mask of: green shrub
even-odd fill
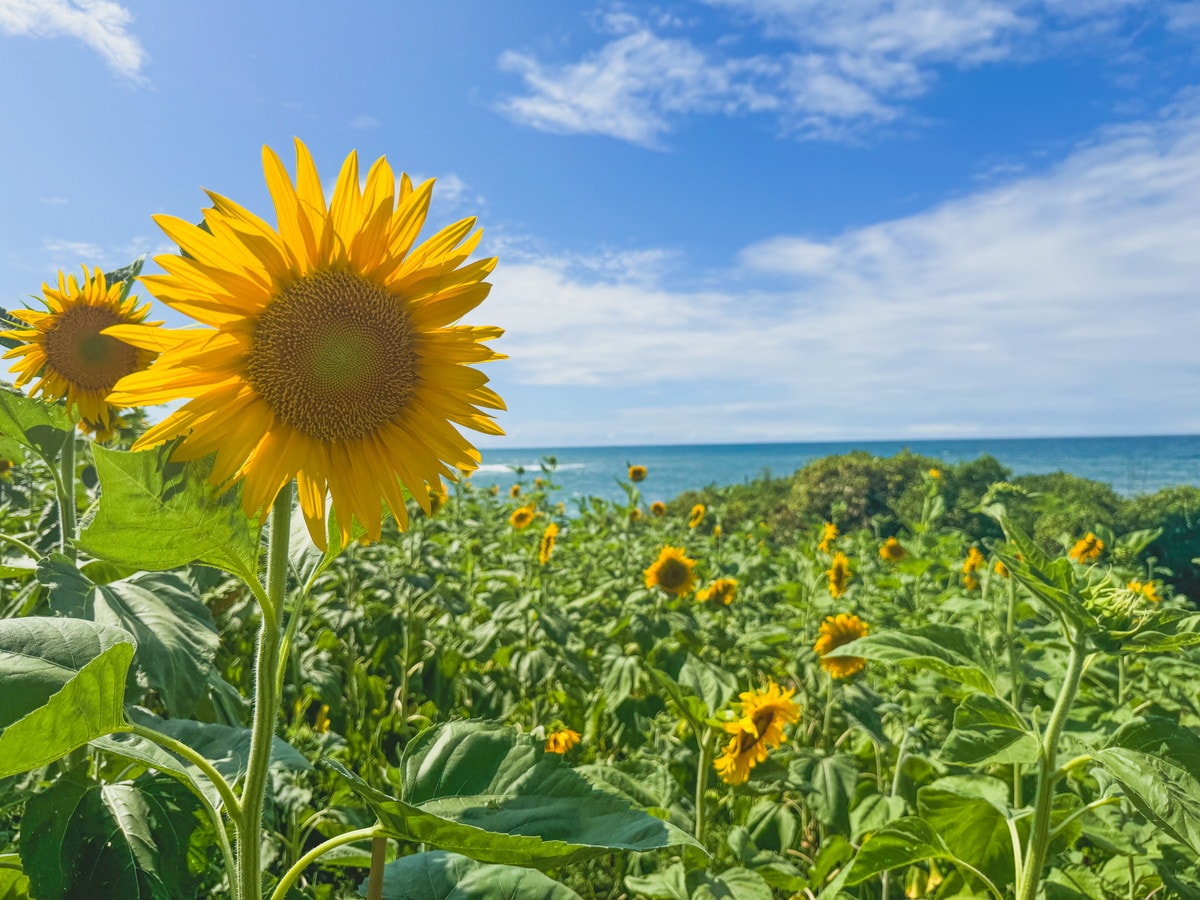
[[[1174,574],[1167,579],[1179,591],[1194,599],[1200,596],[1200,567],[1191,561],[1200,555],[1200,488],[1189,486],[1178,486],[1134,498],[1125,502],[1119,518],[1117,532],[1125,532],[1147,528],[1162,528],[1162,534],[1145,549],[1143,559],[1154,558]]]

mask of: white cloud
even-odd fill
[[[352,129],[359,130],[372,130],[378,127],[381,123],[379,119],[373,116],[366,114],[361,114],[350,120],[349,124]]]
[[[804,138],[844,139],[898,118],[909,101],[925,92],[944,68],[966,68],[1039,53],[1052,53],[1135,21],[1132,11],[1163,13],[1180,29],[1195,15],[1190,2],[1164,7],[1160,0],[776,0],[705,0],[700,4],[732,15],[732,30],[705,47],[685,35],[664,36],[663,32],[687,27],[677,19],[647,23],[622,6],[597,18],[597,31],[610,37],[603,45],[574,61],[548,64],[527,53],[508,51],[499,58],[500,68],[520,76],[525,92],[501,100],[499,109],[518,122],[554,133],[605,135],[647,147],[661,147],[679,120],[688,115],[770,113],[784,130]],[[738,56],[733,54],[746,37],[766,37],[776,52]]]
[[[141,71],[147,60],[147,56],[139,41],[127,31],[133,17],[126,8],[110,0],[0,0],[0,32],[11,35],[28,35],[40,37],[70,36],[82,41],[100,54],[110,66],[121,75],[138,82],[144,81]]]
[[[784,235],[744,248],[736,270],[700,273],[708,290],[681,287],[681,265],[664,269],[662,256],[618,255],[589,272],[564,257],[523,258],[498,268],[488,318],[508,329],[502,344],[511,358],[502,377],[525,384],[668,392],[676,402],[625,404],[626,435],[644,441],[668,440],[686,426],[690,440],[769,439],[887,435],[1183,432],[1200,426],[1200,368],[1194,358],[1200,322],[1200,115],[1149,122],[1106,133],[1046,174],[1016,178],[917,214],[824,238]],[[723,418],[698,421],[684,409],[729,407]]]

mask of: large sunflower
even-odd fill
[[[157,298],[207,327],[162,332],[126,325],[105,332],[162,355],[150,369],[123,379],[115,396],[122,403],[141,405],[183,399],[191,401],[139,438],[135,450],[183,437],[172,458],[185,461],[216,452],[212,478],[217,484],[243,479],[243,507],[249,516],[265,513],[284,484],[297,480],[300,504],[315,543],[325,546],[326,496],[330,496],[344,538],[357,518],[371,538],[379,538],[383,504],[406,526],[405,489],[429,512],[429,487],[476,468],[480,456],[454,425],[496,435],[502,432],[481,408],[504,409],[502,398],[485,386],[488,378],[468,365],[503,358],[483,345],[503,333],[499,328],[453,325],[487,296],[494,258],[465,263],[481,238],[472,218],[450,225],[414,248],[429,206],[432,180],[414,189],[407,175],[397,180],[385,159],[377,160],[361,183],[356,153],[347,156],[328,204],[308,148],[296,140],[297,172],[294,185],[275,152],[264,147],[264,167],[278,222],[277,229],[230,200],[210,192],[213,208],[204,210],[204,228],[164,215],[155,220],[184,252],[155,259],[168,274],[141,279]]]
[[[668,593],[677,597],[685,595],[693,589],[696,583],[694,569],[696,561],[688,557],[684,548],[665,546],[661,550],[658,558],[644,572],[644,581],[647,588],[659,587]]]
[[[150,304],[138,305],[136,296],[122,299],[123,282],[109,284],[99,267],[90,274],[84,266],[82,283],[59,272],[56,288],[43,284],[45,310],[14,310],[11,315],[29,326],[0,333],[23,343],[7,352],[3,358],[18,358],[11,366],[18,388],[37,377],[32,393],[52,401],[64,398],[71,415],[78,419],[83,430],[95,432],[101,439],[111,436],[119,404],[110,403],[113,386],[123,377],[146,368],[155,357],[154,348],[141,349],[103,332],[111,326],[144,323]],[[148,334],[157,330],[157,323],[140,325]]]
[[[737,720],[724,723],[723,727],[732,737],[722,754],[714,762],[714,767],[722,779],[729,784],[744,784],[748,779],[751,768],[766,759],[768,749],[779,746],[784,740],[783,725],[799,721],[800,707],[790,699],[795,693],[794,689],[782,690],[772,679],[763,691],[740,693],[742,714]]]

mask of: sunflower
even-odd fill
[[[533,521],[537,514],[535,508],[528,506],[522,506],[513,511],[509,518],[509,523],[515,530],[522,530],[529,526]]]
[[[385,159],[378,159],[361,182],[356,152],[347,156],[328,204],[309,150],[298,140],[295,184],[272,149],[263,148],[264,169],[278,219],[277,229],[230,200],[211,192],[203,228],[166,215],[154,219],[183,252],[155,258],[167,274],[141,278],[155,296],[206,327],[170,331],[125,324],[104,333],[161,355],[149,369],[123,378],[111,401],[139,405],[185,399],[189,402],[137,439],[135,451],[181,437],[171,458],[189,461],[215,452],[212,481],[226,485],[240,479],[244,511],[254,518],[267,511],[283,486],[296,479],[300,506],[315,544],[324,545],[328,496],[345,540],[355,519],[374,540],[380,536],[383,505],[389,507],[403,529],[407,523],[405,489],[428,512],[429,486],[479,466],[479,454],[454,426],[492,434],[503,433],[483,409],[501,410],[505,404],[471,365],[502,358],[484,345],[502,334],[501,329],[453,324],[487,297],[494,258],[465,263],[481,239],[472,218],[450,225],[414,247],[429,205],[432,180],[415,189],[406,175],[397,180]]]
[[[430,515],[436,514],[438,510],[444,506],[448,500],[448,491],[440,480],[429,488],[430,508]]]
[[[545,529],[539,543],[539,560],[540,564],[545,565],[549,560],[554,549],[559,529],[558,525],[552,522]]]
[[[498,496],[499,492],[499,485],[494,484],[489,487],[489,494],[492,496]]]
[[[697,581],[694,573],[695,561],[687,557],[684,549],[667,546],[662,548],[658,559],[644,571],[645,584],[647,588],[659,587],[668,593],[678,597],[690,592]]]
[[[1089,531],[1086,536],[1073,545],[1068,554],[1070,558],[1080,563],[1090,562],[1094,561],[1100,557],[1105,547],[1105,543]]]
[[[630,522],[634,522],[638,521],[642,518],[643,514],[641,509],[637,507],[632,507],[628,513],[628,518]]]
[[[509,497],[513,499],[518,499],[521,495],[521,486],[518,484],[513,484],[509,490]]]
[[[737,580],[730,578],[720,578],[697,593],[697,601],[704,602],[711,600],[726,606],[731,605],[736,596],[737,588]]]
[[[106,439],[112,436],[117,410],[123,404],[110,402],[112,390],[121,378],[146,368],[155,359],[154,347],[141,347],[103,332],[113,325],[137,326],[152,335],[161,323],[145,323],[150,304],[138,305],[136,296],[122,300],[123,282],[109,284],[99,267],[90,274],[84,265],[82,283],[59,272],[56,289],[43,282],[45,312],[25,309],[13,311],[11,315],[30,327],[0,332],[1,336],[19,341],[23,344],[6,352],[3,358],[17,358],[10,371],[17,373],[16,386],[20,387],[36,377],[33,393],[51,401],[65,398],[69,412],[79,420],[80,429]]]
[[[993,568],[994,573],[998,576],[1004,578],[1010,577],[1010,573],[1006,565],[1002,561],[998,560],[995,564]]]
[[[845,553],[838,551],[834,556],[830,567],[827,571],[829,594],[835,599],[840,598],[846,591],[848,582],[853,573],[850,568],[849,560]]]
[[[824,553],[829,553],[833,542],[839,535],[839,530],[835,524],[827,522],[823,525],[822,536],[817,548]]]
[[[889,537],[879,549],[879,556],[884,560],[890,562],[897,562],[903,559],[907,556],[907,551],[895,537]]]
[[[722,754],[714,762],[714,767],[724,782],[735,785],[746,783],[752,768],[766,759],[768,749],[779,746],[784,740],[783,725],[799,721],[800,707],[790,699],[795,693],[795,689],[781,690],[773,680],[769,680],[766,688],[759,692],[745,692],[740,694],[742,714],[737,720],[724,723],[723,728],[732,737]]]
[[[547,735],[544,751],[559,754],[564,754],[580,742],[582,736],[577,732],[567,727]]]
[[[1139,594],[1149,601],[1157,603],[1161,601],[1161,598],[1157,591],[1154,581],[1143,583],[1136,580],[1132,580],[1127,585],[1128,589],[1134,593]]]
[[[0,458],[0,480],[11,480],[14,465],[13,461],[5,458]]]
[[[975,574],[984,566],[986,559],[976,547],[971,547],[965,560],[962,565],[963,578],[964,586],[969,590],[974,590],[980,586]]]
[[[628,477],[630,481],[636,483],[645,480],[647,473],[647,467],[640,465],[632,465],[628,467]]]
[[[661,501],[654,501],[650,506],[650,510],[653,516],[661,518],[666,515],[667,507],[665,503]]]
[[[814,650],[821,658],[821,667],[834,678],[842,679],[847,678],[865,668],[866,660],[859,657],[825,657],[830,651],[867,635],[869,626],[857,616],[843,613],[826,618],[819,628],[820,635],[814,646]]]
[[[695,504],[691,510],[688,521],[688,527],[693,529],[699,526],[704,520],[706,512],[706,507],[702,504]]]

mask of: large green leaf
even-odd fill
[[[239,489],[223,491],[208,482],[212,459],[177,464],[168,460],[174,445],[168,445],[136,454],[95,446],[93,451],[101,488],[101,498],[85,518],[78,543],[90,554],[115,563],[148,570],[167,570],[200,561],[246,578],[256,577],[259,545],[258,532],[242,512]]]
[[[1178,840],[1200,853],[1200,738],[1192,731],[1162,717],[1151,716],[1132,720],[1121,727],[1094,756],[1120,783],[1131,801],[1143,815],[1163,828]]]
[[[826,657],[859,657],[873,660],[895,662],[915,667],[929,669],[983,692],[994,694],[992,657],[990,652],[975,632],[949,625],[931,624],[904,631],[889,631],[868,635],[830,651]]]
[[[832,755],[804,754],[794,759],[789,767],[790,778],[805,796],[817,819],[835,832],[844,834],[850,832],[850,808],[858,773],[858,768],[854,759],[844,754]]]
[[[35,896],[42,900],[69,900],[84,897],[94,900],[168,900],[191,895],[187,863],[188,841],[197,824],[197,800],[171,777],[148,775],[131,782],[108,784],[92,782],[78,769],[28,800],[21,830],[20,852]]]
[[[0,718],[0,777],[28,771],[57,759],[94,738],[125,727],[122,710],[126,676],[136,647],[130,634],[118,628],[72,619],[33,617],[0,621]]]
[[[616,797],[598,790],[564,763],[560,755],[544,752],[542,742],[492,721],[459,721],[433,727],[408,744],[401,759],[402,798],[395,798],[378,791],[330,759],[322,762],[344,777],[369,804],[391,834],[463,854],[480,861],[542,867],[555,866],[617,850],[643,851],[681,844],[697,845],[691,837],[665,822],[633,809]]]
[[[1038,739],[1027,728],[1022,718],[1004,700],[985,694],[972,694],[961,702],[954,714],[954,727],[940,751],[940,758],[947,763],[966,765],[1032,763],[1038,759]]]
[[[400,858],[384,867],[382,900],[534,900],[580,900],[577,893],[536,870],[514,866],[480,863],[462,855],[441,851],[430,851]]]
[[[177,778],[201,796],[214,812],[222,807],[223,802],[219,793],[210,780],[195,766],[147,739],[129,732],[123,732],[100,737],[90,742],[90,746],[129,761],[141,764]]]
[[[852,864],[844,870],[845,876],[840,883],[855,885],[886,871],[924,860],[954,858],[931,824],[916,816],[899,819],[871,834],[863,843]]]
[[[66,442],[73,434],[73,426],[65,410],[62,406],[29,397],[6,386],[0,386],[0,432],[32,450],[50,464],[54,463]]]
[[[138,648],[134,663],[135,688],[156,691],[172,717],[186,717],[192,714],[197,702],[206,691],[206,678],[219,644],[215,624],[207,607],[198,599],[196,586],[183,574],[175,572],[141,574],[104,585],[95,585],[64,556],[56,554],[43,560],[38,571],[39,580],[49,588],[51,607],[66,615],[121,627],[135,635]]]
[[[953,856],[968,863],[984,874],[1000,889],[1014,881],[1015,873],[1012,833],[1009,826],[1007,787],[997,779],[984,776],[969,775],[944,777],[920,789],[917,795],[919,814],[937,833]]]

